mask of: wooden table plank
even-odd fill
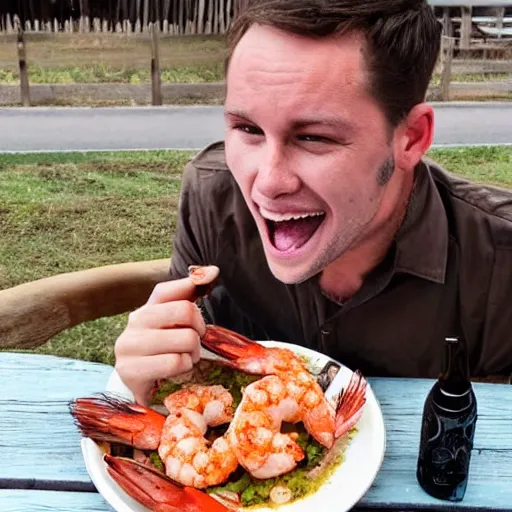
[[[40,496],[51,496],[50,489],[75,490],[94,489],[86,472],[79,446],[79,436],[67,408],[68,401],[73,398],[103,391],[112,370],[110,366],[50,357],[0,353],[0,459],[0,488],[18,488],[47,490]],[[426,509],[449,510],[512,510],[512,385],[475,383],[479,415],[470,470],[470,480],[464,501],[456,505],[430,498],[417,484],[415,474],[422,410],[425,398],[433,383],[431,380],[385,379],[371,378],[370,383],[381,405],[385,420],[387,436],[387,451],[383,465],[374,484],[358,505],[358,509],[384,508],[398,510]],[[73,493],[80,500],[94,500],[95,493]],[[34,494],[35,490],[26,490],[27,499]],[[76,506],[84,506],[85,501],[81,501]],[[6,509],[0,502],[0,511]],[[37,510],[26,506],[25,510]],[[50,507],[45,510],[61,510]]]
[[[84,492],[42,491],[36,490],[27,491],[15,490],[0,490],[0,511],[5,512],[113,512],[113,510],[103,498],[98,493]]]
[[[32,488],[52,482],[55,489],[60,485],[66,489],[94,490],[93,485],[86,471],[80,449],[80,437],[68,409],[68,402],[73,398],[104,390],[113,367],[104,365],[48,356],[22,354],[0,353],[0,447],[1,453],[0,480],[16,480],[11,487]]]

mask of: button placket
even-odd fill
[[[322,349],[325,353],[326,352],[333,333],[333,325],[330,323],[324,323],[320,328],[321,341]]]

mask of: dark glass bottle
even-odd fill
[[[463,499],[467,487],[469,467],[477,417],[477,409],[476,398],[470,380],[467,351],[464,341],[455,337],[445,339],[445,369],[427,396],[423,414],[417,470],[417,479],[424,490],[433,497],[451,501],[459,501]]]

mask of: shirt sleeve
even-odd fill
[[[511,376],[512,372],[512,248],[501,248],[496,251],[488,298],[483,334],[483,339],[481,361],[483,372],[488,375],[498,374]]]
[[[187,276],[189,265],[204,265],[215,264],[216,230],[214,225],[211,221],[212,216],[208,212],[208,201],[203,200],[201,171],[192,162],[186,165],[184,172],[178,207],[177,223],[173,245],[170,269],[170,280],[178,279]]]

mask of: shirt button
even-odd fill
[[[327,325],[322,326],[321,331],[322,336],[327,336],[331,335],[332,331],[332,326],[329,324],[325,324]]]

